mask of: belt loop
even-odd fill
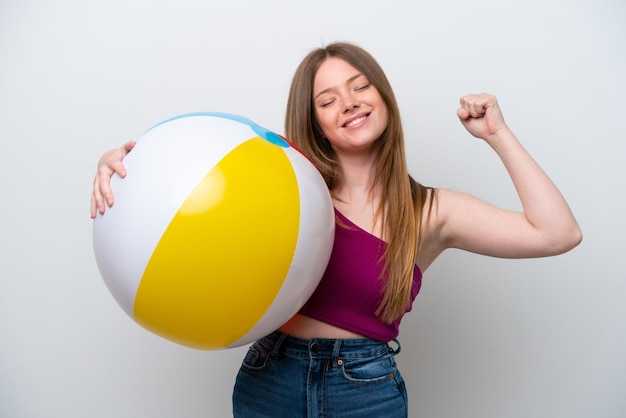
[[[340,359],[340,351],[342,344],[342,340],[340,339],[336,339],[334,343],[333,352],[333,363],[336,365],[342,365],[342,359]]]
[[[398,347],[394,349],[394,348],[390,346],[391,351],[396,355],[400,353],[401,351],[401,345],[398,339],[394,339],[392,340],[397,346]]]
[[[274,345],[273,350],[272,348],[272,353],[277,356],[279,353],[280,348],[285,339],[288,337],[288,334],[279,332],[279,336]]]

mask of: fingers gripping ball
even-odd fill
[[[253,341],[277,329],[300,309],[318,284],[329,260],[334,234],[334,214],[328,189],[316,168],[297,150],[281,137],[240,116],[215,113],[195,113],[166,120],[147,131],[124,161],[128,174],[124,180],[115,175],[111,181],[116,204],[93,222],[93,242],[97,265],[109,290],[128,315],[149,331],[186,346],[208,350],[240,346]]]

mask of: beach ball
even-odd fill
[[[116,301],[135,322],[157,335],[192,348],[210,350],[241,346],[262,337],[280,327],[300,309],[318,285],[329,260],[334,238],[335,218],[329,191],[319,172],[305,156],[282,137],[241,116],[221,113],[193,113],[171,118],[152,127],[139,138],[135,147],[124,159],[128,175],[123,179],[116,175],[110,180],[116,203],[102,215],[98,215],[93,221],[93,243],[96,262],[102,278]]]

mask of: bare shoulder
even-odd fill
[[[425,208],[422,214],[422,233],[429,236],[435,236],[441,238],[441,234],[444,227],[460,213],[469,208],[478,204],[485,204],[480,199],[468,194],[449,189],[435,188],[429,194],[424,206]]]

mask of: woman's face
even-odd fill
[[[388,112],[387,107],[378,91],[363,74],[343,59],[335,57],[329,57],[320,66],[315,74],[313,86],[313,104],[317,120],[325,136],[338,153],[368,153],[373,151],[373,145],[386,129],[388,122]]]

